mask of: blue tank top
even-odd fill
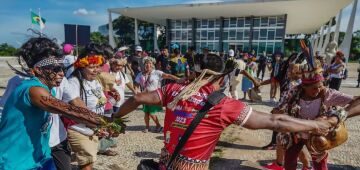
[[[29,90],[32,87],[42,87],[49,91],[49,88],[40,82],[39,78],[31,78],[31,79],[23,81],[13,92],[8,99],[5,105],[0,123],[0,170],[14,170],[33,169],[40,168],[47,161],[51,159],[51,151],[49,145],[49,136],[51,124],[51,117],[49,112],[43,110],[36,106],[32,105],[30,97]]]

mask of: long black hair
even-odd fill
[[[95,55],[103,55],[103,49],[101,46],[101,45],[94,43],[90,43],[85,46],[85,47],[81,52],[77,60],[84,58],[88,56]],[[76,68],[72,74],[71,75],[76,78],[78,79],[80,86],[80,97],[85,103],[87,106],[87,94],[86,94],[83,82],[84,78],[83,73],[83,68]]]

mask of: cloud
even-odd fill
[[[89,10],[89,11],[84,8],[79,8],[78,10],[74,11],[73,12],[74,15],[85,16],[91,15],[95,15],[96,13],[96,11],[93,11]]]

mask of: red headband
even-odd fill
[[[301,83],[306,85],[311,84],[317,83],[323,81],[324,79],[324,78],[321,74],[317,74],[312,77],[308,78],[302,78],[301,81],[302,81]]]

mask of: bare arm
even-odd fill
[[[171,74],[169,74],[163,73],[162,76],[163,79],[168,79],[175,80],[176,81],[180,79],[179,77],[178,79],[178,77]]]
[[[347,118],[356,117],[354,116],[359,116],[360,114],[360,96],[356,96],[356,98],[355,96],[352,102],[350,102],[350,104],[346,107],[346,111],[348,112],[348,114]]]
[[[114,118],[117,118],[122,117],[126,115],[136,109],[139,105],[143,104],[150,105],[156,105],[161,106],[162,103],[160,98],[157,92],[156,91],[152,91],[152,92],[139,93],[130,98],[126,101],[124,103],[120,108],[118,112],[114,114],[113,115]]]
[[[80,123],[84,123],[90,127],[96,127],[96,125],[100,124],[100,117],[95,113],[83,107],[82,108],[80,103],[79,106],[76,106],[69,104],[57,99],[51,95],[48,91],[41,87],[31,87],[30,89],[30,93],[31,103],[36,106],[44,110],[52,113],[61,114],[64,116],[74,120]]]
[[[137,93],[137,92],[134,87],[132,83],[130,83],[130,82],[125,85],[135,94]]]
[[[299,119],[294,118],[287,115],[281,114],[270,114],[264,113],[257,111],[252,111],[251,115],[250,116],[246,122],[245,121],[244,127],[250,129],[268,129],[281,132],[304,132],[311,131],[315,132],[319,134],[326,134],[331,126],[327,121],[318,121]]]

